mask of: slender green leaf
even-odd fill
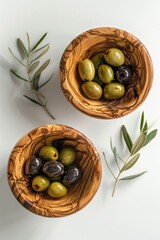
[[[130,156],[130,157],[127,162],[126,162],[121,170],[122,171],[120,172],[125,171],[129,169],[136,163],[140,156],[140,154],[138,153],[132,156]]]
[[[24,81],[29,82],[29,81],[18,74],[14,71],[15,70],[10,69],[11,73],[13,74],[18,78]]]
[[[40,75],[39,73],[39,75],[32,79],[32,85],[33,89],[37,91],[39,88],[39,81],[41,73]]]
[[[129,135],[127,130],[125,126],[123,125],[121,129],[122,129],[122,131],[123,137],[127,146],[129,151],[131,152],[131,151],[133,144],[130,136]]]
[[[120,169],[118,162],[118,155],[116,147],[113,147],[112,140],[110,136],[110,146],[114,156],[114,159],[119,169]]]
[[[138,152],[144,145],[146,141],[146,136],[143,134],[141,134],[137,139],[133,145],[131,151],[131,153],[132,155]]]
[[[117,151],[116,147],[113,147],[112,140],[111,136],[110,138],[110,146],[113,153],[114,154],[115,154],[115,150],[116,150],[116,155],[118,161],[118,159],[121,160],[123,163],[124,161],[119,155]],[[116,149],[114,149],[114,148],[115,148]]]
[[[28,71],[29,73],[35,70],[38,66],[40,62],[38,61],[37,61],[33,63],[30,67]]]
[[[48,46],[49,46],[49,43],[33,51],[33,53],[35,53],[43,49]]]
[[[147,121],[145,121],[144,128],[143,126],[142,133],[145,135],[147,135],[148,125]]]
[[[21,39],[19,37],[17,40],[17,45],[20,52],[23,58],[24,56],[27,60],[28,56],[29,56],[27,51]]]
[[[46,101],[47,102],[45,96],[39,91],[35,91],[37,90],[32,89],[32,91],[36,96],[41,98],[45,100],[45,103]],[[45,105],[47,103],[44,104]]]
[[[25,64],[18,59],[13,53],[10,48],[8,48],[13,57],[22,65],[26,68],[27,68]]]
[[[42,84],[39,86],[39,90],[41,88],[49,82],[52,78],[53,74],[52,74],[50,78]]]
[[[28,52],[30,53],[31,48],[30,43],[30,38],[28,32],[26,33],[27,37],[27,41],[28,47]]]
[[[117,150],[115,146],[113,149],[114,158],[115,162],[117,165],[117,166],[119,169],[120,170],[119,164],[118,161]]]
[[[110,136],[110,145],[112,152],[113,150],[112,138]]]
[[[47,46],[47,47],[43,49],[43,50],[36,58],[31,61],[32,62],[33,62],[41,57],[49,50],[49,46]]]
[[[151,132],[146,136],[146,140],[144,146],[148,144],[148,143],[154,139],[157,134],[158,130],[156,129]]]
[[[25,95],[23,95],[23,96],[32,102],[36,104],[41,106],[42,108],[43,106],[43,105],[37,101]]]
[[[47,101],[45,97],[40,91],[35,91],[37,90],[32,89],[32,91],[37,97],[39,101],[39,103],[40,101],[42,105],[44,108],[47,104]],[[43,104],[42,102],[43,100]]]
[[[144,171],[138,174],[127,176],[123,178],[119,179],[120,180],[131,180],[136,178],[142,175],[148,171]]]
[[[48,65],[50,62],[49,58],[48,60],[45,61],[42,65],[36,72],[33,77],[33,79],[39,75],[40,73],[41,75],[41,72],[45,70],[45,69]]]
[[[46,32],[34,46],[31,50],[32,53],[35,49],[36,49],[46,36],[47,34]]]
[[[116,178],[109,165],[104,152],[103,153],[104,159],[107,167],[111,174],[114,178],[115,180]]]
[[[140,124],[140,131],[142,131],[144,123],[144,112],[142,112]]]

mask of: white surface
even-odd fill
[[[135,127],[138,123],[140,114],[144,110],[150,124],[156,120],[155,127],[158,128],[160,122],[159,105],[160,77],[159,73],[160,63],[160,16],[159,12],[160,6],[159,0],[148,1],[142,0],[129,1],[125,0],[118,1],[114,0],[83,0],[79,1],[71,0],[27,0],[0,0],[0,108],[0,240],[39,240],[43,239],[74,240],[89,240],[106,239],[115,240],[119,239],[128,240],[154,239],[159,240],[160,236],[159,218],[160,214],[160,170],[159,147],[159,133],[155,140],[142,151],[141,160],[130,172],[132,174],[139,171],[148,170],[146,174],[140,178],[127,183],[119,184],[115,197],[111,198],[113,180],[106,168],[102,154],[104,150],[110,160],[111,154],[109,143],[109,139],[112,135],[115,144],[121,149],[119,138],[119,131],[122,124],[126,125],[133,136],[135,136]],[[15,143],[26,133],[38,125],[59,123],[69,125],[83,132],[94,144],[101,156],[103,168],[103,175],[100,187],[94,199],[81,211],[68,217],[55,219],[44,218],[31,213],[21,206],[13,196],[8,186],[6,176],[8,157]],[[148,49],[152,58],[154,66],[154,81],[153,86],[145,102],[142,106],[128,116],[112,121],[94,119],[83,114],[74,108],[66,99],[61,91],[59,77],[59,64],[62,53],[71,40],[84,31],[98,26],[111,26],[127,30],[140,39]],[[21,95],[27,91],[23,83],[18,80],[13,81],[8,70],[16,64],[9,52],[8,47],[15,51],[17,37],[24,39],[28,30],[33,43],[43,34],[48,31],[47,41],[51,43],[49,54],[51,61],[47,74],[54,72],[54,78],[43,90],[48,99],[48,106],[56,117],[56,121],[52,121],[39,107],[25,100]]]

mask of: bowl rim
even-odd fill
[[[100,156],[97,150],[91,140],[78,130],[72,127],[66,125],[60,124],[49,124],[47,125],[42,125],[35,128],[30,131],[22,136],[17,142],[14,146],[11,152],[8,160],[7,175],[8,183],[11,190],[13,194],[20,204],[24,207],[31,212],[39,215],[45,217],[64,217],[75,213],[81,210],[82,209],[90,202],[97,192],[99,188],[101,182],[102,176],[102,166]],[[85,204],[79,205],[81,206],[75,209],[75,210],[71,212],[66,215],[54,215],[54,210],[53,210],[49,212],[53,214],[52,215],[47,213],[48,212],[44,211],[44,214],[41,214],[39,210],[44,209],[37,206],[32,203],[31,203],[24,198],[20,192],[18,187],[16,183],[20,180],[14,180],[13,176],[9,170],[12,164],[13,167],[13,160],[12,155],[15,154],[15,150],[16,148],[16,153],[15,158],[15,160],[17,156],[23,149],[23,147],[28,145],[31,140],[26,143],[23,142],[24,138],[25,138],[33,132],[42,129],[50,129],[50,127],[62,127],[66,130],[72,131],[76,132],[79,137],[83,138],[84,141],[90,145],[96,154],[97,158],[96,157],[96,162],[99,172],[99,177],[96,182],[96,186],[95,190],[90,196],[86,202],[85,200]],[[51,130],[48,135],[54,133],[55,130]],[[36,137],[36,138],[44,134],[42,132],[40,135],[40,131],[39,133]]]
[[[146,47],[145,46],[139,39],[129,32],[125,30],[119,28],[113,27],[108,27],[102,26],[104,27],[100,27],[92,28],[81,33],[74,38],[68,45],[65,49],[61,57],[59,68],[61,85],[61,88],[65,96],[70,103],[77,109],[81,112],[91,117],[93,117],[101,119],[108,119],[119,118],[125,116],[129,114],[135,110],[144,102],[150,91],[152,86],[154,75],[153,67],[153,63],[150,55]],[[67,78],[67,68],[66,66],[69,56],[74,49],[74,48],[80,44],[81,44],[81,39],[83,39],[84,35],[87,33],[91,35],[91,37],[96,37],[96,33],[94,36],[93,32],[97,33],[95,32],[98,31],[104,34],[108,35],[109,30],[110,31],[115,32],[115,31],[119,31],[119,37],[123,37],[127,35],[131,37],[135,42],[136,40],[136,47],[141,47],[143,50],[143,54],[145,65],[145,66],[149,66],[149,72],[147,68],[146,72],[146,76],[148,83],[149,81],[149,86],[146,90],[144,95],[141,99],[139,98],[137,102],[134,106],[131,111],[127,110],[124,114],[120,116],[114,115],[114,111],[116,113],[116,109],[112,109],[112,110],[114,117],[112,116],[105,116],[93,111],[93,109],[87,108],[87,103],[81,103],[78,99],[77,97],[73,96],[72,92],[70,90],[69,84]],[[75,44],[77,40],[78,44]]]

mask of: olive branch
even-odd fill
[[[118,173],[116,177],[109,165],[104,152],[103,153],[104,159],[107,167],[111,174],[115,180],[113,188],[112,196],[114,196],[117,185],[119,181],[129,180],[134,179],[144,174],[146,171],[141,172],[137,174],[131,175],[121,178],[120,179],[121,174],[127,170],[131,169],[136,163],[140,157],[140,155],[139,151],[150,142],[154,139],[157,134],[157,129],[154,130],[148,133],[149,127],[148,128],[148,123],[145,119],[144,115],[144,111],[141,116],[140,125],[140,134],[137,138],[133,144],[133,142],[124,124],[121,128],[122,135],[125,143],[129,152],[129,153],[128,157],[124,160],[125,159],[121,158],[118,152],[116,147],[112,145],[112,140],[110,137],[110,144],[111,148],[114,158],[115,163],[118,169]]]
[[[17,39],[17,45],[19,52],[21,56],[21,60],[12,52],[10,48],[9,49],[10,52],[16,61],[18,61],[20,65],[24,67],[26,71],[26,75],[27,77],[22,76],[18,73],[12,69],[10,69],[11,73],[16,77],[23,81],[24,81],[30,84],[32,94],[37,98],[35,99],[33,98],[24,94],[23,96],[33,103],[34,103],[42,107],[52,119],[55,119],[53,115],[50,112],[47,107],[47,101],[45,96],[39,90],[48,83],[51,79],[53,75],[53,74],[44,82],[40,84],[40,79],[42,72],[46,69],[50,62],[50,59],[46,60],[39,68],[40,62],[40,58],[46,54],[48,52],[49,48],[49,44],[43,45],[45,46],[39,47],[39,46],[47,35],[47,33],[44,34],[37,42],[32,48],[31,45],[29,34],[27,32],[27,49],[24,44],[20,38]]]

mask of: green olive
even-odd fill
[[[32,181],[32,187],[35,191],[39,192],[43,191],[48,188],[49,184],[50,184],[50,180],[44,176],[43,175],[39,175],[35,177],[34,177]]]
[[[51,146],[45,146],[41,148],[39,152],[39,157],[46,161],[50,160],[55,161],[58,159],[58,154],[59,156],[57,149],[55,147]]]
[[[125,57],[123,53],[120,49],[116,48],[110,48],[108,49],[107,49],[104,55],[104,58],[107,63],[112,66],[117,67],[123,65],[125,61]]]
[[[85,81],[85,80],[89,81],[93,80],[93,79],[95,75],[95,69],[94,65],[91,60],[87,59],[83,60],[85,61],[80,61],[78,64],[78,71],[81,78],[81,79]]]
[[[109,100],[115,100],[120,98],[124,96],[125,92],[125,88],[124,85],[115,82],[113,83],[106,84],[103,90],[104,90],[103,94],[106,99]]]
[[[88,98],[96,100],[100,99],[102,95],[102,90],[101,86],[97,83],[92,81],[93,82],[84,82],[82,85],[82,89],[84,93]]]
[[[50,196],[54,198],[60,198],[66,195],[67,193],[67,189],[64,185],[59,182],[52,182],[49,186],[47,191]]]
[[[94,55],[91,59],[91,60],[93,63],[95,67],[95,69],[97,69],[99,65],[103,63],[104,61],[104,53],[100,52],[102,53],[98,53]]]
[[[76,155],[76,152],[73,147],[67,146],[69,147],[65,147],[60,151],[59,160],[64,166],[67,166],[73,163],[75,159]]]
[[[114,81],[114,74],[113,70],[110,66],[103,64],[99,66],[98,71],[98,76],[100,80],[104,83],[110,83],[113,79]]]

